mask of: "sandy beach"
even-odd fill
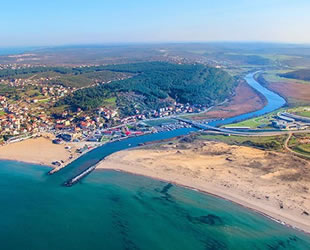
[[[113,169],[163,180],[216,195],[257,211],[306,232],[310,233],[310,163],[287,153],[270,152],[243,146],[233,146],[217,142],[197,141],[193,143],[176,142],[117,152],[108,157],[98,165],[98,169]]]
[[[112,169],[145,176],[170,182],[211,194],[227,199],[271,217],[304,231],[310,233],[310,163],[289,153],[270,152],[248,147],[229,145],[224,143],[198,140],[191,142],[180,141],[145,146],[141,148],[121,151],[108,156],[105,160],[98,164],[97,169]],[[40,137],[6,145],[0,148],[0,159],[21,161],[48,166],[52,166],[52,161],[61,161],[65,164],[77,157],[76,149],[83,146],[81,143],[53,144],[50,138]]]
[[[54,161],[62,161],[65,163],[70,160],[70,156],[75,157],[78,155],[75,153],[76,147],[71,144],[62,144],[58,145],[52,143],[52,140],[44,137],[39,137],[5,145],[0,147],[0,159],[7,160],[11,160],[20,161],[37,164],[49,166],[53,166],[52,163]],[[66,149],[65,146],[70,146],[72,149]]]

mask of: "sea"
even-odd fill
[[[48,167],[12,161],[0,161],[0,250],[78,250],[143,249],[150,250],[165,249],[169,250],[202,249],[310,249],[310,236],[298,231],[280,224],[255,212],[223,199],[161,181],[115,171],[109,171],[97,170],[72,187],[65,187],[46,173],[51,169]]]

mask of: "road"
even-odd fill
[[[249,136],[272,136],[289,134],[293,132],[291,131],[264,131],[258,132],[260,131],[254,132],[249,132],[237,131],[215,127],[190,120],[185,119],[181,118],[175,117],[176,120],[187,123],[199,129],[201,129],[209,131],[213,131],[217,132],[221,134],[230,135]],[[310,130],[298,130],[296,131],[292,131],[295,133],[310,133]]]
[[[288,135],[287,139],[285,141],[284,146],[287,151],[295,155],[303,158],[307,158],[310,159],[310,157],[306,155],[299,153],[291,149],[288,145],[291,138],[293,134],[291,131]]]

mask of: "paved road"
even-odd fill
[[[292,133],[292,131],[264,131],[250,132],[238,131],[210,126],[211,125],[204,124],[190,120],[185,119],[176,117],[174,119],[187,123],[199,129],[203,129],[204,130],[217,132],[221,134],[231,135],[248,136],[270,136],[283,135]],[[298,131],[293,131],[293,133],[310,133],[310,130],[296,130]]]

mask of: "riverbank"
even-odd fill
[[[191,115],[191,119],[197,120],[208,119],[217,119],[228,118],[240,115],[246,113],[254,112],[261,109],[267,105],[267,101],[265,97],[258,92],[251,88],[247,83],[242,81],[236,88],[235,93],[231,100],[223,105],[220,105],[213,108],[210,111],[196,115]]]
[[[309,192],[310,186],[309,162],[287,154],[270,152],[247,147],[233,146],[222,143],[200,141],[192,143],[182,143],[178,142],[147,147],[147,148],[122,151],[109,156],[98,165],[97,169],[112,169],[145,176],[170,182],[218,196],[234,202],[306,232],[310,233],[310,196]]]

